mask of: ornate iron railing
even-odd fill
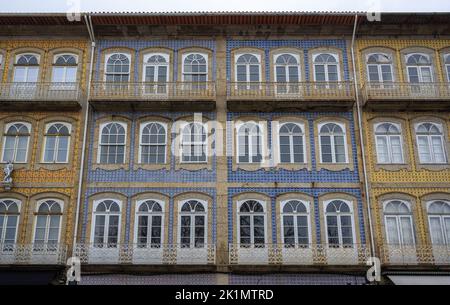
[[[206,244],[202,247],[185,247],[179,244],[168,244],[143,246],[138,244],[104,244],[102,245],[89,243],[75,245],[75,256],[79,257],[82,263],[91,264],[126,264],[149,265],[169,264],[188,265],[202,265],[215,264],[216,256],[216,249],[215,244]]]
[[[450,265],[450,245],[403,245],[385,244],[380,247],[380,255],[382,263],[386,265],[416,265],[421,264],[444,265]]]
[[[364,84],[365,101],[376,100],[400,100],[404,99],[409,100],[421,100],[425,99],[436,100],[441,100],[450,99],[450,83],[441,83],[437,82],[427,83],[412,83],[390,82],[371,82]]]
[[[66,263],[67,249],[67,245],[61,244],[15,244],[5,243],[0,245],[0,264],[23,264],[58,265]]]
[[[275,82],[230,82],[227,86],[227,93],[228,99],[249,100],[328,100],[350,100],[354,99],[354,88],[352,82],[289,82],[285,83]]]
[[[319,245],[314,244],[304,245],[270,244],[253,244],[249,245],[229,244],[229,258],[230,264],[242,264],[255,265],[253,264],[272,265],[364,265],[369,257],[370,253],[367,245],[355,244],[343,246]]]
[[[91,99],[94,100],[189,100],[193,99],[206,100],[210,100],[215,98],[216,91],[214,82],[131,82],[92,82]]]
[[[0,100],[9,101],[78,101],[81,96],[81,90],[78,83],[66,82],[12,82],[10,83],[0,83]]]

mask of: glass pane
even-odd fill
[[[391,244],[397,245],[400,244],[400,239],[397,225],[397,221],[395,217],[386,217],[386,230],[388,243]]]
[[[401,217],[400,222],[401,220],[401,227],[403,240],[403,244],[408,245],[410,245],[414,243],[413,240],[413,235],[411,219],[408,217]]]
[[[443,227],[442,229],[441,221],[440,217],[430,217],[430,228],[432,240],[433,245],[434,244],[444,244]]]

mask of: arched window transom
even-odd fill
[[[188,82],[199,83],[208,81],[208,73],[207,54],[193,53],[192,54],[188,54],[184,56],[183,65],[183,81]]]
[[[195,200],[189,200],[182,203],[180,211],[180,219],[179,217],[180,225],[180,233],[179,235],[181,247],[186,248],[202,248],[205,246],[207,233],[207,215],[205,207],[206,203]]]
[[[94,219],[93,236],[92,236],[95,247],[106,248],[115,248],[117,247],[120,230],[120,221],[121,205],[118,201],[107,199],[96,203],[94,203]]]
[[[61,225],[62,207],[62,202],[57,200],[49,199],[40,203],[37,210],[36,216],[36,220],[34,240],[34,247],[35,251],[44,249],[43,247],[48,250],[57,250],[57,246],[59,242],[60,229]]]
[[[38,81],[39,67],[39,55],[33,54],[21,54],[16,56],[16,63],[14,69],[13,82],[35,83]]]
[[[375,125],[375,133],[376,143],[377,157],[378,163],[387,164],[399,164],[403,163],[403,155],[401,135],[400,125],[386,122]]]
[[[108,164],[120,164],[125,162],[126,131],[126,125],[122,123],[112,122],[101,126],[101,129],[99,145],[100,146],[98,160],[99,163]]]
[[[130,59],[129,55],[121,53],[110,54],[107,58],[105,73],[105,81],[110,82],[128,82],[130,75]]]
[[[280,159],[280,163],[305,163],[305,141],[304,137],[303,126],[296,123],[284,123],[279,130]]]
[[[337,55],[325,53],[321,54],[315,55],[313,60],[314,64],[314,71],[315,81],[322,82],[336,82],[340,80],[339,71],[338,59]]]
[[[352,210],[350,207],[351,202],[346,202],[342,200],[333,200],[326,204],[325,212],[326,216],[327,236],[328,244],[333,247],[340,246],[348,247],[352,247],[354,242],[354,238],[353,215]]]
[[[55,58],[52,73],[52,82],[57,83],[75,83],[77,80],[77,59],[76,55],[68,54],[56,55]]]
[[[261,73],[260,56],[255,54],[240,54],[242,55],[237,55],[236,60],[236,82],[260,82],[261,77]]]
[[[346,141],[345,128],[342,124],[334,123],[327,123],[319,125],[320,148],[321,154],[321,163],[347,163],[347,150]]]
[[[406,62],[408,77],[410,83],[420,83],[424,82],[426,83],[433,82],[432,68],[432,64],[429,55],[423,54],[410,54],[406,56]]]
[[[420,163],[428,164],[433,163],[439,164],[446,163],[447,159],[445,149],[444,134],[443,136],[442,125],[428,122],[424,122],[426,123],[421,123],[416,126],[416,136]]]
[[[153,200],[147,200],[138,204],[138,208],[136,213],[137,219],[137,232],[136,236],[137,240],[137,246],[141,248],[145,247],[160,248],[162,243],[163,225],[163,203]]]
[[[66,123],[51,123],[46,126],[46,130],[44,142],[44,147],[43,162],[48,163],[68,163],[68,157],[69,147],[70,141],[71,125]]]
[[[386,236],[388,244],[395,245],[411,245],[415,243],[414,238],[413,226],[412,221],[412,214],[408,203],[403,201],[397,200],[393,200],[388,202],[384,204],[384,212],[386,232]]]
[[[150,164],[162,164],[166,162],[166,147],[167,143],[166,128],[165,124],[160,123],[156,122],[149,122],[141,125],[140,157],[139,163]]]
[[[285,246],[290,247],[295,246],[308,247],[310,243],[309,215],[308,208],[309,203],[298,200],[291,200],[284,203],[282,210],[283,242]]]
[[[245,247],[252,246],[259,247],[263,247],[266,241],[265,222],[265,211],[264,207],[262,203],[256,200],[246,200],[240,204],[238,212],[238,224],[239,232],[238,236],[240,245]]]
[[[18,122],[6,125],[6,131],[4,137],[2,162],[6,163],[7,162],[11,161],[14,163],[25,163],[27,159],[28,148],[30,136],[31,128],[31,124],[27,123]]]
[[[13,251],[17,236],[18,223],[20,214],[20,201],[13,199],[0,199],[0,243],[1,247],[0,251]]]
[[[377,54],[370,54],[367,59],[368,78],[370,82],[393,82],[393,77],[392,60],[390,55],[379,53]]]

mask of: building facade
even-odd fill
[[[445,35],[444,19],[434,18],[432,27],[413,22],[409,31],[398,26],[404,16],[389,15],[379,25],[351,15],[250,15],[228,14],[155,16],[92,14],[77,22],[64,21],[65,16],[5,17],[3,22],[11,26],[1,31],[0,60],[3,77],[1,95],[2,163],[13,162],[12,184],[5,180],[1,194],[1,267],[6,270],[31,267],[63,271],[67,257],[80,257],[84,284],[131,283],[191,283],[252,284],[259,283],[328,284],[364,284],[368,258],[379,257],[384,274],[448,270],[450,263],[450,145],[448,136],[450,125],[450,41]],[[34,25],[42,31],[42,41],[27,38]],[[65,39],[50,40],[50,32]],[[421,36],[411,34],[420,29]]]

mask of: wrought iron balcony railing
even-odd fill
[[[83,244],[77,244],[75,248],[75,255],[79,257],[82,263],[91,264],[125,264],[148,265],[174,264],[181,265],[204,265],[215,264],[216,256],[216,249],[215,244],[206,244],[200,247],[186,247],[180,244],[167,244],[147,246],[136,244],[100,244],[87,243]]]
[[[365,100],[369,102],[374,100],[378,101],[387,100],[446,100],[450,99],[450,83],[438,83],[434,82],[430,83],[412,83],[390,82],[386,82],[382,83],[378,82],[369,82],[364,85]]]
[[[66,263],[67,245],[61,244],[23,244],[18,244],[4,243],[0,245],[0,264],[28,264],[32,265],[36,264],[43,265],[60,265]]]
[[[195,100],[211,100],[215,98],[216,91],[214,82],[136,82],[92,82],[91,99],[94,100]]]
[[[443,265],[450,265],[450,245],[402,245],[386,244],[380,247],[380,255],[382,263],[386,265],[416,265],[420,264]]]
[[[249,245],[229,244],[229,258],[230,264],[255,265],[255,264],[266,265],[364,265],[370,254],[368,247],[366,245],[356,244],[342,246],[322,245],[311,244],[307,245],[268,244],[253,244]]]
[[[11,83],[0,83],[0,101],[18,101],[33,102],[40,101],[38,102],[53,101],[79,101],[81,94],[79,83],[59,82],[13,82]]]
[[[228,99],[245,100],[303,100],[307,101],[320,100],[354,100],[354,88],[352,82],[289,82],[285,83],[275,82],[230,82],[227,87],[227,93]]]

